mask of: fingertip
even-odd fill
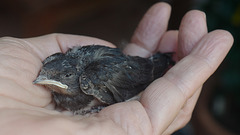
[[[204,36],[194,49],[195,52],[200,51],[200,48],[205,48],[205,50],[201,50],[209,54],[214,54],[213,52],[209,52],[210,50],[219,48],[221,50],[218,54],[222,53],[223,52],[227,53],[228,51],[231,47],[234,41],[234,39],[231,33],[225,30],[218,29],[210,32]],[[208,49],[208,48],[212,48],[213,49]]]
[[[233,36],[232,35],[229,31],[218,29],[216,30],[215,30],[209,33],[210,34],[214,37],[213,38],[212,40],[214,40],[218,43],[214,43],[216,44],[214,45],[220,49],[224,49],[221,51],[225,52],[225,55],[227,55],[227,54],[231,48],[233,44],[234,40]]]
[[[171,11],[172,8],[171,7],[167,2],[159,2],[150,7],[150,9],[149,10],[154,10],[154,9],[163,9],[167,11]],[[165,8],[165,9],[164,8]]]
[[[159,46],[157,50],[157,51],[164,52],[162,53],[167,52],[176,52],[177,50],[178,39],[178,35],[179,31],[177,30],[170,30],[166,32],[163,36],[159,44]]]
[[[152,56],[152,53],[146,49],[134,43],[129,43],[125,49],[123,50],[124,54],[130,55],[132,56],[136,56],[145,57],[145,58],[150,56],[151,54]]]
[[[183,19],[190,16],[200,16],[205,19],[206,19],[206,15],[205,12],[198,10],[191,10],[189,11],[184,15]]]
[[[207,63],[207,65],[209,69],[209,71],[213,73],[218,67],[222,62],[224,58],[225,58],[229,51],[232,46],[233,42],[233,38],[231,34],[227,31],[223,30],[215,30],[205,35],[199,42],[193,50],[190,55],[196,57],[200,58]]]
[[[196,44],[207,32],[206,16],[204,12],[197,10],[191,10],[185,14],[181,22],[179,30],[179,52],[178,56],[180,59],[187,55],[191,52],[192,49]]]
[[[162,36],[165,32],[167,30],[168,22],[168,21],[170,17],[171,10],[171,6],[168,4],[164,2],[161,2],[154,4],[145,14],[143,17],[134,33],[134,34],[131,40],[131,43],[135,45],[127,46],[126,49],[127,51],[130,46],[131,48],[131,50],[134,50],[139,51],[136,49],[146,50],[143,52],[145,52],[144,56],[148,55],[156,51],[157,47],[158,44]],[[130,51],[128,51],[125,52],[130,53],[134,53]],[[142,56],[142,54],[138,54],[141,56]]]
[[[218,35],[224,39],[226,40],[224,41],[228,41],[229,45],[232,45],[234,41],[234,38],[230,32],[225,30],[224,30],[219,29],[211,32],[215,33],[219,34]]]

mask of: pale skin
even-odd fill
[[[65,52],[73,46],[79,45],[100,44],[115,47],[111,43],[96,38],[81,36],[61,34],[52,34],[39,37],[24,39],[20,39],[8,37],[0,38],[0,134],[37,135],[47,134],[52,135],[66,135],[66,134],[79,135],[149,135],[170,134],[186,125],[189,121],[203,84],[214,72],[223,60],[233,44],[233,39],[230,33],[223,30],[216,30],[208,33],[207,30],[205,14],[203,12],[194,10],[187,13],[182,20],[179,30],[171,31],[166,31],[170,14],[171,8],[167,3],[157,3],[149,9],[141,21],[133,36],[131,41],[124,51],[128,55],[138,55],[144,57],[149,56],[155,52],[159,51],[164,52],[176,52],[174,58],[178,61],[176,65],[169,70],[163,77],[155,81],[144,91],[140,101],[130,101],[109,106],[96,115],[81,119],[77,116],[66,115],[66,113],[55,111],[51,103],[51,93],[43,87],[35,85],[32,82],[37,76],[42,65],[41,62],[48,56],[57,52]]]

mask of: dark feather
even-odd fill
[[[136,56],[128,56],[123,54],[120,49],[97,45],[93,45],[91,46],[75,47],[67,51],[66,54],[58,53],[48,57],[43,62],[43,67],[40,73],[40,76],[46,76],[46,78],[60,82],[68,87],[64,93],[68,93],[69,94],[58,93],[54,91],[54,87],[47,85],[46,86],[53,91],[53,96],[57,105],[75,112],[83,109],[80,113],[86,112],[86,108],[92,107],[95,108],[102,105],[110,105],[119,102],[125,101],[137,95],[141,92],[153,81],[163,75],[170,66],[174,64],[174,62],[171,57],[171,53],[158,53],[149,58],[143,58]],[[95,98],[99,103],[92,102]]]

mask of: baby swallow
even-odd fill
[[[43,85],[52,91],[53,98],[57,106],[64,108],[77,114],[83,115],[100,111],[104,107],[116,103],[125,101],[130,99],[137,95],[141,92],[152,82],[163,75],[169,67],[175,63],[172,59],[172,53],[158,53],[148,58],[144,58],[136,56],[129,56],[122,53],[119,48],[114,48],[98,45],[88,45],[90,46],[74,47],[68,50],[65,54],[59,53],[54,54],[46,58],[43,62],[43,66],[37,78],[34,82],[36,84]]]

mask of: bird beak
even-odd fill
[[[59,93],[59,92],[62,93],[66,93],[66,91],[68,88],[68,86],[58,81],[52,80],[47,78],[47,77],[40,75],[40,77],[39,75],[35,81],[33,81],[33,85],[34,84],[44,85],[48,87],[52,90]]]

